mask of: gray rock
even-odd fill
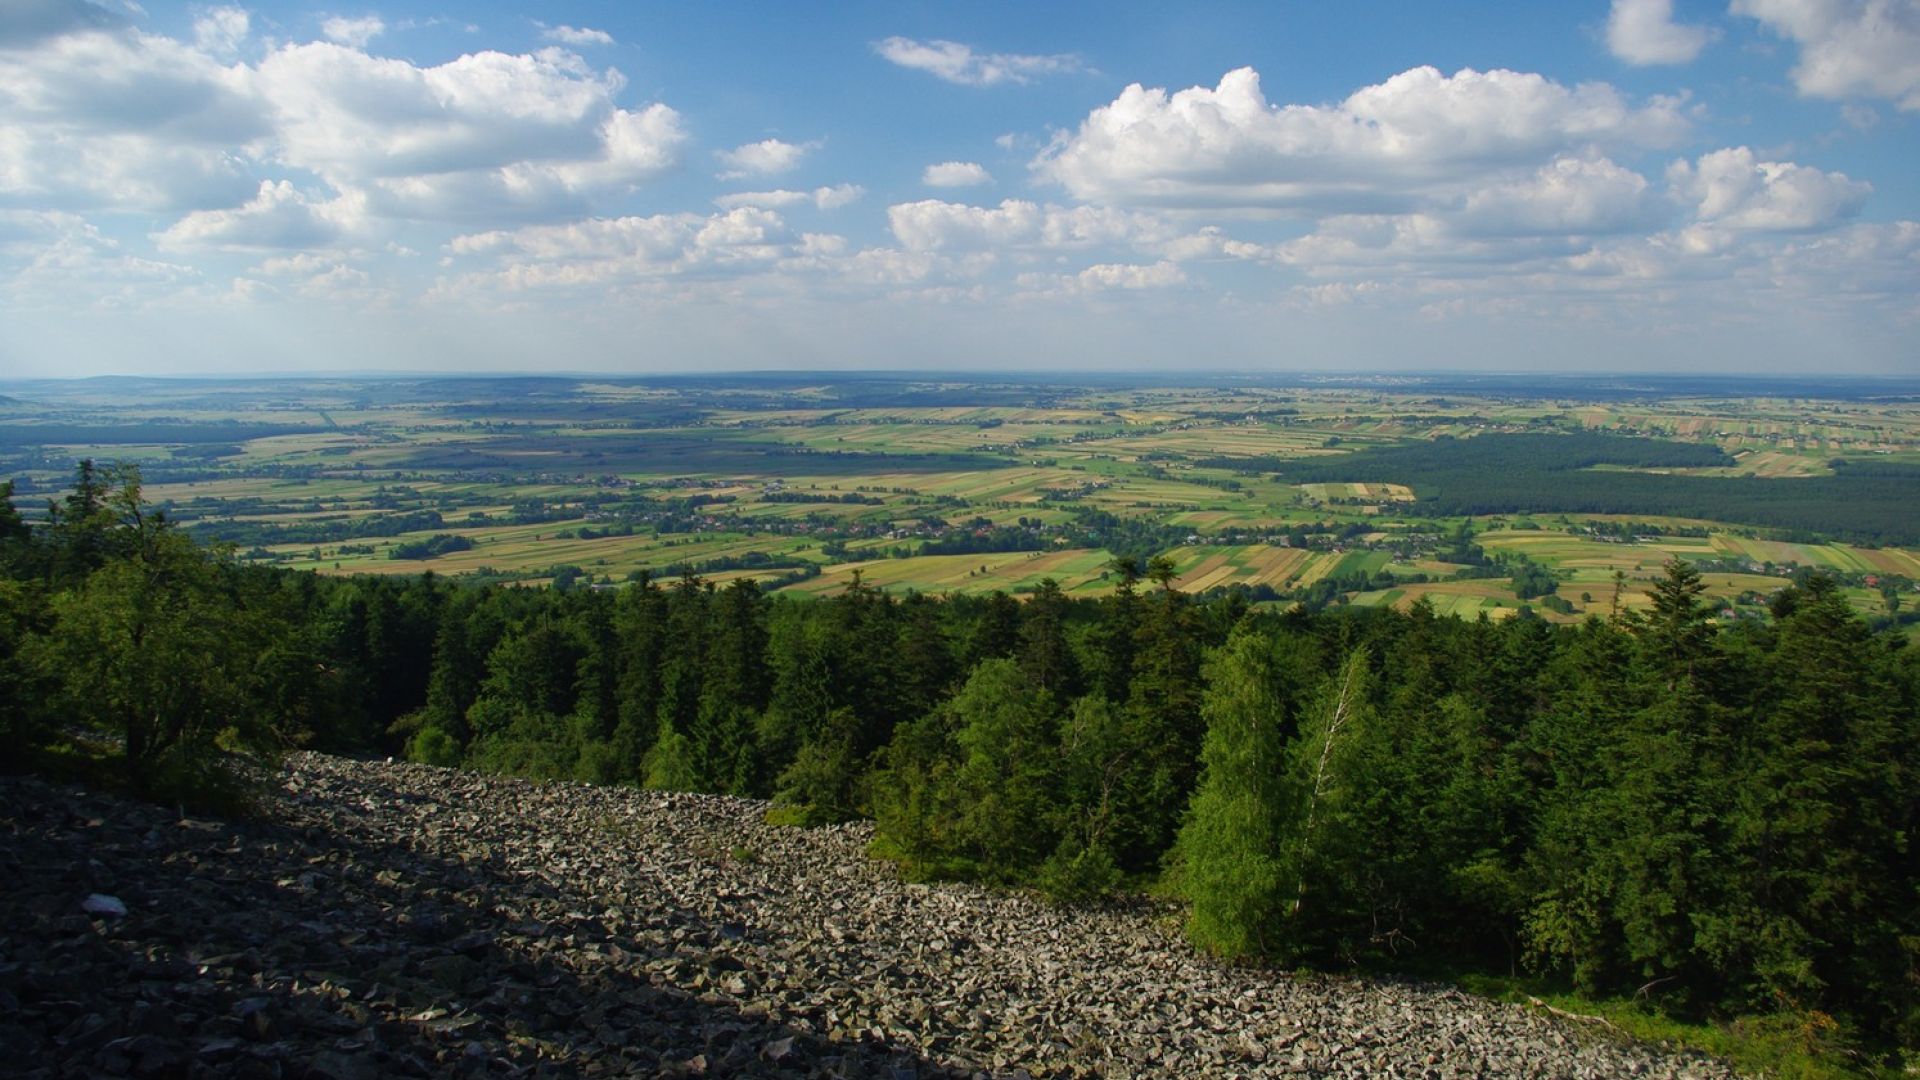
[[[89,914],[115,918],[125,917],[128,913],[126,906],[119,898],[108,894],[94,893],[86,897],[81,903],[81,909]]]
[[[22,1072],[360,1076],[452,1074],[915,1077],[1289,1075],[1730,1077],[1724,1065],[1627,1043],[1442,987],[1295,976],[1214,966],[1177,939],[1178,908],[1145,898],[1071,911],[971,886],[906,884],[864,853],[873,833],[864,823],[807,831],[765,825],[765,804],[724,797],[552,784],[299,754],[288,762],[261,821],[178,825],[166,811],[17,778],[0,778],[0,846],[22,885],[0,894],[0,1038],[15,1028],[44,1034],[8,1044]],[[75,910],[73,866],[136,903],[138,920]]]

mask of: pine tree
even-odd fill
[[[697,730],[710,635],[711,586],[689,573],[669,591],[666,603],[666,648],[662,655],[656,720],[661,723],[660,732],[670,728],[684,738]],[[695,749],[692,767],[697,779],[701,766]],[[697,790],[697,780],[685,790]]]
[[[943,627],[941,604],[929,597],[916,593],[909,595],[901,605],[902,624],[892,653],[894,670],[890,682],[896,687],[898,713],[904,719],[918,718],[936,707],[953,691],[958,674],[952,650]]]
[[[1712,662],[1710,645],[1716,632],[1711,611],[1699,600],[1706,590],[1697,569],[1689,562],[1675,557],[1666,564],[1664,574],[1649,593],[1653,609],[1631,623],[1640,642],[1642,656],[1649,669],[1656,673],[1667,688],[1674,689],[1682,679],[1698,681],[1704,674],[1701,667]]]
[[[803,749],[823,731],[835,707],[834,680],[827,630],[815,622],[799,620],[800,611],[791,611],[791,617],[775,624],[768,648],[775,674],[768,706],[756,724],[752,794],[762,797],[774,794],[780,775],[794,763]]]
[[[986,660],[1014,656],[1019,644],[1020,604],[1003,592],[997,590],[986,597],[984,604],[967,635],[962,657],[962,668],[969,672]]]
[[[74,584],[104,565],[110,555],[111,534],[117,523],[107,501],[113,490],[112,470],[97,468],[93,459],[83,459],[76,466],[73,489],[60,503],[49,501],[47,508],[48,534],[52,566],[57,580]],[[138,495],[138,475],[135,471],[134,494]]]
[[[44,705],[52,691],[51,681],[34,655],[44,643],[50,615],[42,595],[26,583],[0,578],[0,745],[8,746],[16,762],[24,761],[26,751],[39,746],[46,730]]]

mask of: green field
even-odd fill
[[[1791,498],[1795,480],[1832,474],[1831,460],[1920,461],[1920,406],[1905,402],[1675,397],[1614,403],[1312,387],[1012,387],[946,381],[881,386],[879,404],[827,376],[770,389],[748,381],[687,387],[606,378],[543,386],[534,400],[517,393],[512,379],[464,382],[453,395],[424,383],[289,382],[165,383],[113,394],[86,384],[38,384],[32,409],[0,416],[0,474],[19,477],[29,512],[65,482],[77,455],[139,463],[149,497],[192,530],[230,539],[241,556],[329,574],[482,573],[539,584],[563,566],[617,584],[639,571],[690,566],[715,579],[791,577],[795,561],[818,566],[820,575],[785,586],[799,595],[842,590],[855,571],[879,588],[933,592],[1027,591],[1049,575],[1072,592],[1107,591],[1113,520],[1128,522],[1126,551],[1172,557],[1179,589],[1266,588],[1284,594],[1391,573],[1394,586],[1353,592],[1350,603],[1407,605],[1423,597],[1443,611],[1501,618],[1522,606],[1504,578],[1452,579],[1466,568],[1437,559],[1443,536],[1464,522],[1420,518],[1417,491],[1388,478],[1289,482],[1275,470],[1289,461],[1327,461],[1361,449],[1510,432],[1603,431],[1708,444],[1731,455],[1732,465],[1677,471],[1765,479]],[[1726,523],[1644,515],[1500,515],[1465,522],[1489,557],[1524,556],[1554,573],[1577,613],[1606,607],[1616,570],[1641,583],[1674,556],[1707,563],[1715,596],[1765,595],[1804,567],[1839,573],[1862,611],[1882,611],[1881,588],[1920,580],[1920,550],[1816,541]],[[181,423],[279,431],[222,447],[213,428],[194,445],[112,440],[113,431],[178,430]],[[464,537],[473,546],[426,560],[389,558],[394,547],[442,534]],[[90,433],[86,445],[32,445],[37,424]],[[928,545],[978,538],[978,554],[921,554]],[[1013,533],[1017,550],[992,550],[991,529]],[[1625,522],[1656,535],[1598,537]],[[743,558],[768,558],[784,565],[742,567]]]

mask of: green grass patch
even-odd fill
[[[1385,567],[1392,557],[1391,553],[1386,551],[1353,551],[1345,554],[1330,573],[1336,577],[1360,572],[1371,574]]]
[[[1537,980],[1468,973],[1451,979],[1471,993],[1542,1010],[1558,1010],[1564,1022],[1602,1037],[1623,1037],[1639,1042],[1689,1049],[1726,1061],[1743,1073],[1779,1080],[1884,1080],[1913,1075],[1912,1069],[1874,1056],[1851,1043],[1831,1018],[1819,1013],[1791,1013],[1741,1017],[1726,1021],[1694,1021],[1667,1016],[1643,1001],[1613,998],[1595,999],[1551,987]]]

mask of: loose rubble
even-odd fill
[[[0,783],[0,1071],[29,1076],[176,1076],[360,1078],[439,1075],[1018,1077],[1026,1076],[1731,1077],[1727,1067],[1702,1057],[1599,1038],[1581,1026],[1440,987],[1230,969],[1206,961],[1178,941],[1171,908],[1142,902],[1078,911],[971,887],[908,885],[866,854],[869,825],[806,831],[763,824],[765,805],[751,800],[533,782],[302,754],[289,761],[259,821],[185,821],[163,809],[17,777]]]

